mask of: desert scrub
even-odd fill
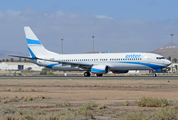
[[[67,101],[65,102],[64,102],[63,106],[71,106],[71,103]]]
[[[15,89],[14,92],[23,92],[25,91],[21,88],[17,88],[19,89]]]
[[[38,98],[43,99],[49,98],[50,97],[46,97],[42,95],[38,96]]]
[[[19,89],[15,89],[14,92],[44,92],[42,90],[38,89],[36,90],[32,88],[28,90],[26,88],[25,90],[21,88],[17,88]]]
[[[97,107],[98,105],[94,102],[89,102],[88,104],[92,107]]]
[[[63,103],[60,103],[54,105],[57,107],[62,107],[71,106],[71,103],[67,101]]]
[[[6,92],[11,91],[11,90],[4,87],[0,89],[0,92]]]
[[[81,107],[78,109],[77,109],[76,113],[84,116],[93,116],[93,114],[91,110],[92,110],[92,105],[89,101],[89,103],[83,104],[82,107]]]
[[[47,75],[47,71],[42,71],[41,70],[40,75]]]
[[[122,116],[128,113],[125,111],[116,111],[115,114],[115,116]]]
[[[23,101],[32,101],[36,99],[45,99],[50,97],[46,97],[41,95],[42,96],[35,96],[31,97],[33,96],[22,97]]]
[[[62,103],[58,103],[53,106],[57,107],[62,107]]]
[[[57,113],[47,112],[45,111],[40,108],[27,108],[29,109],[25,108],[17,108],[13,106],[8,106],[6,107],[0,108],[0,120],[71,120],[76,116],[75,112],[68,111],[56,112]]]
[[[129,106],[129,102],[127,100],[125,103],[125,106]]]
[[[1,103],[6,104],[6,103],[15,102],[19,102],[19,99],[17,98],[13,98],[9,99],[5,99],[1,100]]]
[[[13,101],[14,102],[19,102],[19,99],[18,98],[14,98]]]
[[[33,97],[29,96],[25,97],[24,96],[23,101],[33,101]]]
[[[17,110],[19,108],[17,108],[13,106],[6,106],[8,107],[4,107],[0,108],[0,113],[3,114],[14,114]]]
[[[106,109],[108,107],[104,104],[100,105],[96,108],[101,109]]]
[[[103,116],[103,114],[99,112],[97,112],[98,117],[99,116]]]
[[[47,73],[47,75],[56,75],[52,72],[48,72],[50,73]]]
[[[126,113],[124,118],[122,119],[125,120],[149,120],[149,119],[145,117],[147,116],[143,116],[145,115],[141,112],[134,112],[136,111],[132,112]]]
[[[142,97],[140,101],[138,101],[138,106],[141,107],[163,107],[168,106],[168,100],[167,99],[163,99],[148,97],[143,97],[143,99]]]
[[[22,74],[20,73],[18,73],[18,76],[22,76]]]
[[[175,107],[166,107],[159,110],[154,113],[154,116],[159,120],[177,120],[178,118],[177,114],[178,116],[178,111],[177,106],[173,106]]]

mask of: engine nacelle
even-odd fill
[[[109,69],[108,71],[108,66],[104,65],[94,65],[93,67],[92,65],[91,72],[91,73],[96,74],[104,74],[108,73]]]
[[[117,74],[124,73],[128,73],[130,71],[128,70],[114,70],[116,71],[112,71],[112,73]]]

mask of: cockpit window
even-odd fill
[[[163,57],[156,57],[156,59],[166,59]]]

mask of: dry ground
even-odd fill
[[[56,79],[0,79],[0,97],[4,99],[18,98],[30,96],[34,97],[41,96],[47,97],[44,99],[36,99],[32,101],[27,101],[21,100],[17,102],[0,103],[0,107],[12,105],[20,108],[29,107],[39,107],[43,108],[48,111],[56,109],[58,111],[66,110],[69,108],[73,109],[77,109],[87,102],[94,102],[98,104],[105,104],[108,108],[101,110],[97,109],[93,110],[94,116],[97,119],[121,119],[116,114],[116,112],[128,111],[132,110],[139,111],[137,110],[148,111],[152,111],[154,108],[143,108],[136,106],[138,105],[133,102],[143,97],[150,96],[150,97],[163,98],[174,101],[174,102],[178,101],[178,80],[90,80]],[[67,107],[52,107],[55,105],[60,103],[64,103],[66,101],[71,102],[71,106]],[[15,92],[15,90],[21,88],[25,92]],[[125,102],[128,101],[130,105],[126,106]],[[30,89],[33,89],[38,92],[33,91],[29,92]],[[5,89],[10,89],[10,91],[6,91]],[[102,117],[98,114],[100,113],[103,115]],[[158,109],[160,108],[155,108]]]

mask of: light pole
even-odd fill
[[[172,48],[171,46],[171,61],[172,63],[172,58],[173,54],[172,56],[173,43],[173,35],[175,34],[170,34],[171,36],[171,42],[172,40],[171,44]],[[171,68],[173,74],[173,65],[171,65]]]
[[[63,40],[65,39],[61,39],[62,44],[61,45],[61,52],[63,55]]]
[[[93,40],[93,54],[94,52],[94,37],[96,36],[92,36]]]

